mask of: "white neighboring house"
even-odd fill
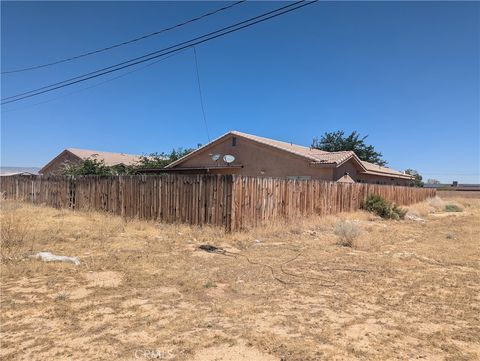
[[[31,167],[17,167],[7,166],[3,166],[1,167],[0,168],[0,176],[5,176],[26,175],[37,175],[38,173],[39,168]]]

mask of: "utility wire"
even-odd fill
[[[195,46],[193,46],[194,57],[196,70],[197,81],[199,94],[201,106],[203,117],[204,122],[207,134],[208,142],[210,142],[210,137],[209,132],[206,115],[204,107],[204,103],[203,98],[201,85],[198,65],[197,54]]]
[[[188,49],[184,49],[177,52],[171,54],[158,60],[154,61],[143,66],[111,78],[105,80],[87,87],[81,88],[71,92],[40,102],[32,104],[26,107],[6,110],[2,110],[2,113],[6,113],[20,111],[30,109],[30,108],[61,99],[65,97],[79,93],[83,91],[91,89],[118,79],[122,78],[135,72],[140,71],[156,64],[179,54],[187,50]]]
[[[138,60],[148,57],[155,58],[150,56],[152,56],[198,40],[210,36],[220,33],[221,35],[210,38],[212,39],[230,33],[228,32],[222,34],[222,32],[263,17],[291,7],[306,1],[302,0],[297,2],[262,14],[246,20],[200,36],[194,38],[159,50],[125,61],[91,72],[45,86],[29,91],[1,99],[3,101],[29,94],[56,86],[65,83],[70,82],[102,72],[107,71],[114,68],[122,66],[129,63],[136,62],[131,66],[138,64]],[[199,42],[183,47],[185,48],[205,41],[199,41]],[[234,30],[234,31],[242,29],[241,28]],[[146,59],[147,62],[150,59]],[[211,39],[207,39],[206,41]]]
[[[280,8],[233,25],[199,37],[175,45],[152,53],[99,70],[73,78],[30,91],[2,99],[2,105],[13,102],[48,92],[71,85],[91,79],[151,60],[183,49],[209,41],[214,39],[240,30],[279,16],[317,2],[317,0],[306,2],[303,0],[293,4]],[[165,51],[179,46],[183,44],[189,44],[180,47],[174,50]],[[284,9],[301,3],[303,4],[293,8]],[[206,39],[196,41],[194,40],[206,37]],[[143,58],[148,56],[148,58],[136,61],[134,60]],[[236,28],[234,27],[245,23],[246,24]],[[275,13],[275,14],[264,17],[265,15]],[[252,22],[251,21],[259,18],[263,18]],[[209,35],[218,33],[218,34],[208,37]],[[165,52],[162,55],[156,53]],[[150,56],[153,53],[158,55]],[[226,31],[223,30],[230,29]],[[122,66],[119,65],[126,64]]]
[[[92,55],[100,53],[133,43],[154,36],[164,33],[197,21],[210,16],[229,9],[233,7],[242,3],[246,2],[246,0],[241,0],[223,7],[206,13],[173,26],[169,27],[144,35],[122,42],[106,47],[85,53],[67,58],[44,64],[29,67],[25,68],[17,69],[1,72],[1,74],[9,74],[22,72],[32,70],[43,68],[67,62]]]

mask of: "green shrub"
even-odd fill
[[[446,204],[444,210],[447,212],[462,212],[463,210],[462,208],[457,205],[453,204]]]
[[[63,169],[62,173],[63,175],[76,176],[90,175],[105,176],[117,175],[118,173],[116,167],[111,167],[106,165],[103,159],[99,160],[94,156],[86,159],[79,163],[67,163]]]
[[[388,219],[396,219],[394,220],[404,219],[407,211],[386,200],[382,197],[377,195],[373,195],[368,197],[364,203],[363,202],[362,208],[370,212],[374,213],[383,218]]]

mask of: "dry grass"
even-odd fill
[[[465,199],[473,198],[480,199],[480,191],[457,191],[441,190],[437,190],[437,194],[442,198],[447,198],[445,199],[454,198],[467,198]]]
[[[1,212],[2,214],[0,232],[0,261],[4,263],[7,262],[17,260],[22,257],[21,252],[25,249],[26,243],[30,244],[30,250],[33,246],[35,238],[35,234],[30,223],[25,220],[18,210],[22,207],[20,204],[1,202]]]
[[[6,239],[24,239],[15,248],[15,257],[1,258],[1,342],[0,357],[4,360],[106,360],[147,360],[155,358],[175,360],[289,360],[478,360],[480,356],[480,261],[479,233],[480,199],[458,200],[464,212],[448,213],[428,203],[416,205],[409,210],[425,217],[426,222],[383,220],[364,212],[301,220],[228,235],[219,229],[129,221],[99,213],[78,213],[2,201],[1,223],[9,229],[6,234],[20,234]],[[339,222],[357,224],[361,232],[355,239],[353,248],[339,246],[335,228]],[[55,254],[80,257],[82,264],[46,263],[25,258],[30,252],[49,251]],[[229,256],[207,253],[197,249],[200,244],[211,244],[238,254]]]
[[[334,232],[339,238],[338,244],[345,247],[354,247],[355,243],[361,232],[358,224],[351,221],[341,220],[336,223],[334,230]]]

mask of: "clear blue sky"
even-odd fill
[[[416,168],[426,177],[445,181],[479,182],[479,161],[480,2],[329,2],[318,3],[197,47],[199,65],[209,129],[212,139],[232,129],[309,146],[313,137],[332,130],[359,131],[383,154],[390,167],[401,169]],[[64,96],[116,76],[112,75],[2,107],[1,142],[1,161],[3,166],[41,166],[64,148],[73,147],[139,154],[192,146],[207,141],[197,86],[193,52],[188,50],[157,64],[105,84]],[[225,2],[2,2],[2,71],[44,63],[102,47],[163,28],[219,7]],[[286,4],[279,2],[247,2],[224,12],[174,31],[103,54],[45,69],[2,77],[2,98],[83,73],[151,51]]]

